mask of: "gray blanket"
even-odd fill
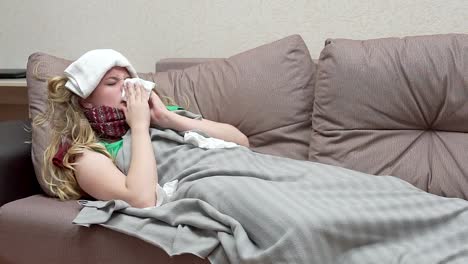
[[[134,208],[122,201],[81,201],[83,207],[73,223],[86,226],[96,224],[140,238],[163,249],[170,255],[189,253],[208,259],[212,263],[410,263],[468,263],[468,202],[464,200],[444,198],[426,193],[397,178],[389,176],[374,176],[342,168],[311,162],[294,160],[256,153],[244,147],[229,149],[203,149],[184,143],[181,134],[171,130],[163,130],[152,128],[150,132],[156,157],[160,184],[179,179],[179,187],[169,202],[151,210]],[[117,157],[117,166],[126,174],[130,161],[130,131],[124,138],[123,147]]]

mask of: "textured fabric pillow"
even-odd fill
[[[52,56],[41,52],[37,52],[29,56],[27,67],[27,80],[29,103],[29,110],[32,119],[40,113],[45,112],[47,105],[47,79],[56,76],[63,76],[63,71],[72,61]],[[33,127],[32,132],[32,140],[31,155],[36,177],[42,189],[49,195],[53,196],[46,185],[41,176],[41,173],[43,165],[43,154],[50,142],[50,133],[48,133],[48,125],[41,127]]]
[[[310,160],[336,165],[373,174],[398,176],[425,191],[444,196],[468,199],[468,35],[458,34],[438,35],[379,39],[362,41],[358,40],[330,39],[320,55],[312,121],[314,129],[310,146]]]
[[[307,161],[311,128],[311,114],[313,99],[313,84],[315,73],[315,65],[312,61],[308,50],[302,38],[298,35],[293,35],[282,39],[241,53],[225,59],[219,59],[201,64],[182,70],[173,70],[146,75],[142,77],[157,82],[160,92],[164,95],[174,98],[178,103],[183,105],[186,97],[189,103],[188,110],[197,113],[210,120],[232,124],[248,136],[252,149],[259,152]]]

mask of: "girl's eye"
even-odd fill
[[[112,86],[116,84],[117,83],[110,83],[107,85]]]

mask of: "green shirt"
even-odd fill
[[[101,145],[102,143],[108,152],[109,152],[113,159],[115,159],[119,150],[120,150],[123,144],[123,139],[120,139],[120,140],[113,142],[109,143],[104,141],[100,141]],[[176,105],[167,105],[166,108],[170,111],[180,110],[184,110],[185,109]]]
[[[123,144],[123,139],[121,139],[119,140],[114,142],[108,143],[104,141],[99,142],[102,144],[103,144],[107,151],[109,152],[113,159],[115,159],[119,150],[120,150]]]

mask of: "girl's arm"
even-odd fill
[[[120,199],[125,201],[135,207],[147,207],[156,205],[156,188],[158,180],[156,160],[154,154],[148,130],[150,123],[150,111],[146,97],[141,94],[144,93],[142,85],[136,85],[131,84],[131,88],[125,86],[125,90],[128,95],[127,105],[124,109],[126,120],[131,128],[131,156],[130,165],[127,176],[126,176],[113,164],[111,160],[102,154],[88,150],[84,150],[83,154],[78,157],[75,167],[75,175],[79,185],[85,192],[97,199],[102,200]]]
[[[188,118],[167,110],[165,106],[157,95],[153,91],[150,98],[151,124],[160,126],[161,127],[173,129],[177,131],[183,131],[195,129],[203,132],[212,137],[236,143],[244,146],[249,147],[249,142],[247,137],[239,130],[235,127],[229,124],[211,121],[206,119],[199,120]]]
[[[205,133],[212,137],[236,143],[244,146],[249,147],[249,142],[247,137],[240,131],[235,127],[229,124],[216,122],[205,119],[199,120],[188,118],[169,111],[166,115],[165,120],[161,122],[162,127],[173,129],[177,131],[184,131],[194,129],[200,130]]]

